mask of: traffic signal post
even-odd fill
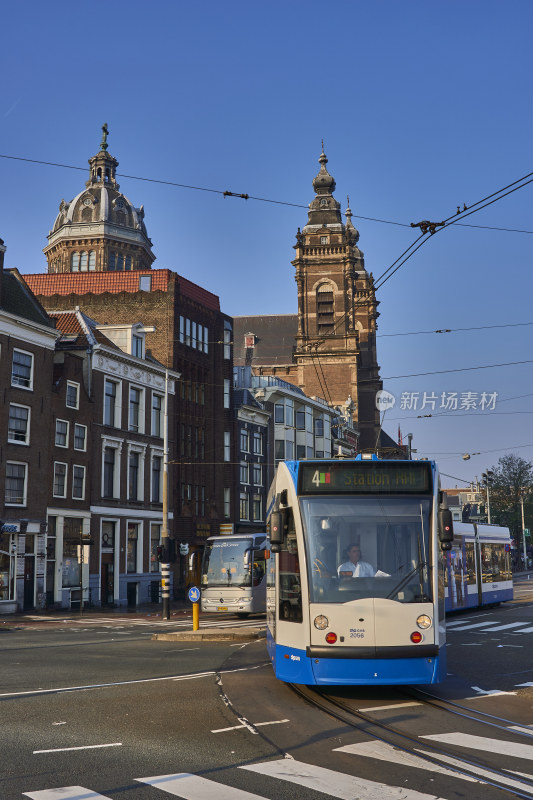
[[[164,418],[164,431],[163,474],[162,501],[162,518],[161,541],[162,554],[161,573],[162,615],[162,619],[170,619],[170,574],[169,551],[168,512],[168,368],[165,372]]]

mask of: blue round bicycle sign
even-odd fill
[[[190,601],[194,603],[194,602],[198,602],[200,598],[200,591],[198,587],[193,586],[189,589],[188,596]]]

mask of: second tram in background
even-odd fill
[[[449,550],[453,534],[450,510],[438,508],[441,497],[436,463],[425,461],[380,461],[375,456],[350,460],[280,462],[268,499],[271,557],[267,562],[267,647],[277,677],[285,681],[310,685],[423,684],[437,682],[445,677],[444,564],[443,551]]]
[[[511,539],[509,529],[494,525],[454,522],[453,528],[454,536],[451,549],[447,556],[444,576],[446,612],[496,604],[513,599],[513,588],[511,564]]]
[[[265,531],[246,534],[233,534],[212,536],[207,539],[203,553],[201,575],[201,608],[203,612],[233,613],[240,617],[246,617],[250,614],[265,613],[266,593],[266,558],[268,543]]]

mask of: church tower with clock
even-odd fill
[[[54,225],[48,236],[48,243],[44,250],[50,273],[113,272],[150,269],[155,259],[144,222],[144,209],[135,207],[121,191],[116,179],[117,160],[108,153],[108,126],[103,124],[100,151],[89,160],[90,172],[84,189],[71,202],[61,201]]]

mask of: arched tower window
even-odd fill
[[[80,261],[80,252],[76,251],[72,253],[71,258],[71,271],[73,272],[77,272],[79,271]]]
[[[89,260],[88,264],[89,268],[89,271],[94,271],[96,267],[96,254],[94,250],[89,251]]]
[[[126,271],[130,271],[132,268],[132,262],[131,255],[127,255],[125,258],[125,269]]]
[[[116,256],[114,251],[110,251],[109,254],[109,263],[108,267],[110,271],[114,271],[116,268]]]
[[[102,181],[102,172],[101,168],[98,168],[97,173],[97,180],[98,182]]]
[[[334,333],[334,297],[333,286],[328,283],[323,283],[318,288],[316,292],[317,322],[317,331],[319,335],[328,335]]]
[[[87,251],[83,251],[81,252],[80,265],[80,271],[87,271],[88,267],[88,255]]]

